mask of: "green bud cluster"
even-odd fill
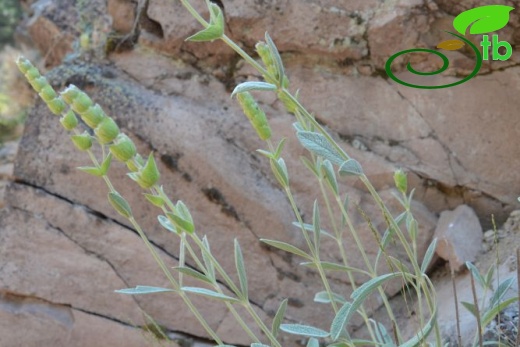
[[[35,91],[39,93],[40,97],[44,100],[51,112],[57,115],[61,115],[64,111],[66,106],[64,102],[57,94],[45,77],[41,76],[41,75],[37,68],[27,59],[23,57],[19,57],[16,62],[19,69],[24,75]]]
[[[259,136],[263,140],[268,140],[271,136],[271,129],[267,120],[267,118],[263,110],[259,107],[257,103],[249,92],[243,92],[236,95],[238,100],[238,101],[242,108],[244,113],[248,118]]]
[[[84,92],[75,86],[71,85],[61,92],[61,96],[66,103],[74,110],[91,129],[96,129],[100,123],[107,118],[108,118],[102,109],[98,104],[94,104],[90,97]]]

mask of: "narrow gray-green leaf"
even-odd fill
[[[320,338],[324,338],[329,336],[329,333],[321,329],[314,327],[305,325],[297,324],[282,324],[280,328],[281,330],[291,334],[303,336],[313,337]]]
[[[327,159],[325,159],[321,168],[327,183],[335,195],[339,195],[339,190],[337,181],[333,167],[332,163]]]
[[[314,201],[313,212],[313,218],[312,216],[313,222],[314,242],[314,246],[316,254],[319,254],[319,250],[321,238],[320,239],[321,234],[320,221],[320,215],[319,208],[317,200]]]
[[[270,159],[276,159],[275,154],[269,151],[264,150],[260,149],[257,149],[256,151],[261,154]]]
[[[210,256],[211,252],[210,246],[208,240],[206,236],[205,237],[204,235],[203,240],[204,249],[201,249],[202,256],[206,269],[208,272],[207,276],[212,280],[215,281],[215,272],[214,265],[212,261]]]
[[[372,322],[374,326],[374,328],[378,342],[384,347],[397,347],[390,337],[386,328],[381,323],[371,320],[371,324]]]
[[[287,307],[288,299],[284,299],[281,303],[277,311],[272,323],[272,328],[271,330],[274,337],[277,337],[278,334],[280,329],[281,324],[284,318],[285,312]]]
[[[223,33],[223,29],[216,25],[212,24],[210,24],[207,28],[202,30],[191,36],[186,39],[186,41],[199,42],[213,41],[222,37]]]
[[[112,154],[110,151],[107,156],[104,160],[100,167],[100,172],[102,176],[105,176],[109,170],[112,159]]]
[[[149,202],[158,207],[162,207],[165,203],[164,199],[160,196],[159,195],[155,195],[146,193],[144,195]]]
[[[494,306],[485,312],[482,318],[481,322],[482,326],[488,326],[488,325],[500,312],[506,308],[519,300],[518,296],[515,296],[506,300],[505,300]]]
[[[289,179],[286,166],[284,161],[282,157],[276,160],[271,158],[270,162],[271,168],[277,180],[282,187],[285,188],[289,186]]]
[[[475,317],[477,317],[477,311],[474,304],[468,302],[462,301],[461,300],[461,304]]]
[[[271,346],[260,343],[253,343],[249,346],[252,347],[269,347]]]
[[[307,223],[303,223],[303,225],[304,229],[310,232],[314,232],[314,230],[313,225]],[[323,234],[323,235],[333,239],[336,240],[335,236],[326,231],[322,229],[320,229],[321,234]],[[299,228],[301,228],[301,224],[299,222],[295,221],[295,222],[291,223],[295,226]]]
[[[201,295],[216,299],[222,301],[232,302],[236,302],[240,301],[235,298],[216,292],[215,291],[204,288],[194,287],[181,287],[182,291]]]
[[[303,131],[297,132],[297,137],[301,144],[308,150],[329,160],[333,163],[340,165],[345,161],[341,154],[329,143],[324,135],[315,132]]]
[[[174,292],[174,290],[166,288],[157,287],[149,286],[137,286],[134,288],[128,288],[119,290],[115,290],[115,292],[123,294],[133,295],[146,294],[154,293],[167,292]]]
[[[238,93],[242,93],[242,92],[258,90],[259,91],[274,91],[277,89],[276,85],[270,83],[258,81],[248,81],[240,84],[236,86],[231,95],[231,97]]]
[[[177,233],[177,231],[176,227],[172,224],[168,218],[162,215],[158,215],[158,220],[161,225],[162,226],[169,231],[176,233]]]
[[[385,282],[392,279],[403,276],[401,272],[393,272],[395,273],[390,273],[379,276],[370,280],[366,282],[361,286],[356,289],[351,295],[351,297],[354,301],[363,300],[369,295],[373,292],[373,290],[380,286]]]
[[[265,243],[271,246],[288,252],[299,256],[312,261],[312,257],[306,253],[302,250],[294,246],[284,242],[266,239],[260,239],[260,241]]]
[[[182,273],[191,277],[205,282],[210,284],[214,284],[213,283],[207,276],[200,272],[190,268],[186,267],[174,267],[174,269],[175,269]]]
[[[306,347],[320,347],[319,341],[315,338],[313,337],[309,339],[307,343]]]
[[[420,331],[416,333],[414,337],[399,346],[400,347],[414,347],[421,346],[424,340],[429,336],[433,329],[437,324],[437,306],[435,306],[434,311],[431,316],[427,323],[422,327]]]
[[[128,218],[132,217],[132,211],[130,206],[128,203],[119,193],[115,192],[109,192],[108,195],[108,199],[110,203],[117,212],[123,216],[123,217]]]
[[[359,162],[352,158],[347,160],[342,163],[339,169],[339,172],[340,176],[359,176],[363,175],[363,171],[361,166]]]
[[[334,271],[339,271],[348,273],[350,272],[354,272],[362,274],[369,276],[371,276],[369,272],[356,268],[357,267],[346,266],[330,262],[322,261],[320,263],[322,268],[325,270]],[[317,268],[315,263],[313,262],[303,262],[299,264],[301,265],[313,268]]]
[[[437,242],[437,238],[434,238],[428,248],[425,254],[421,267],[421,271],[422,273],[426,273],[426,271],[435,253]]]
[[[314,298],[314,302],[321,303],[331,303],[330,298],[327,292],[326,291],[322,291],[317,293],[316,293]],[[341,296],[341,295],[334,293],[332,293],[333,300],[338,303],[343,304],[346,302],[346,299]]]
[[[270,36],[269,36],[267,32],[265,34],[265,39],[275,63],[278,76],[278,82],[281,87],[283,84],[283,79],[285,75],[284,67],[282,61],[281,57],[277,48]]]
[[[280,158],[281,153],[284,147],[285,143],[287,139],[286,138],[282,138],[277,146],[275,151],[274,154],[274,158],[276,159]]]
[[[347,316],[351,306],[351,302],[345,302],[338,312],[337,313],[331,325],[330,332],[330,336],[333,341],[336,341],[339,337],[341,333],[344,329],[347,321]]]
[[[91,175],[98,177],[102,177],[103,175],[103,174],[100,169],[101,168],[95,167],[89,167],[84,166],[80,167],[77,167],[77,169]]]
[[[482,276],[479,271],[472,263],[468,261],[468,262],[465,263],[467,268],[469,269],[472,274],[474,278],[482,287],[482,288],[486,288],[487,283],[486,282]],[[487,288],[490,289],[492,288]]]
[[[194,227],[193,223],[189,220],[185,219],[181,216],[170,212],[166,212],[167,215],[171,222],[179,229],[184,230],[189,233],[193,233],[194,229]]]
[[[244,262],[243,255],[239,243],[236,238],[234,241],[234,247],[235,263],[240,284],[241,292],[243,298],[246,302],[248,299],[248,288],[247,277]]]
[[[513,283],[514,279],[515,278],[508,278],[500,283],[490,299],[489,303],[489,307],[493,307],[497,305],[503,298],[506,293],[511,287]]]

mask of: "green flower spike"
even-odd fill
[[[271,136],[271,130],[265,114],[263,110],[259,108],[257,103],[249,92],[245,92],[237,94],[237,98],[242,108],[244,113],[248,118],[259,136],[263,140],[268,140]]]
[[[118,160],[125,163],[134,157],[136,153],[136,149],[135,145],[131,139],[124,133],[120,133],[115,140],[113,145],[110,146],[110,151],[114,156]]]
[[[105,117],[94,131],[98,139],[101,144],[107,144],[111,142],[118,136],[120,132],[119,128],[116,123],[113,119],[109,117]]]

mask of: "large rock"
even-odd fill
[[[314,293],[322,290],[317,273],[296,265],[302,260],[261,246],[258,238],[273,238],[306,248],[301,232],[290,224],[295,218],[263,157],[254,151],[263,146],[228,92],[240,81],[257,78],[254,71],[240,63],[233,52],[220,42],[203,44],[183,41],[201,28],[177,2],[154,0],[137,5],[121,0],[81,2],[79,9],[69,0],[37,2],[34,15],[27,24],[28,32],[46,56],[48,66],[58,66],[73,49],[72,39],[78,36],[71,22],[83,27],[83,43],[50,76],[56,87],[73,83],[88,91],[136,142],[143,156],[153,151],[159,162],[164,188],[175,200],[181,199],[190,207],[199,233],[207,234],[216,255],[227,271],[234,274],[233,238],[240,240],[250,276],[251,301],[263,317],[272,316],[283,298],[289,298],[288,321],[311,323],[327,329],[333,313],[312,302]],[[402,212],[393,195],[392,172],[397,165],[410,169],[410,185],[416,188],[414,208],[419,224],[418,250],[420,257],[431,240],[436,218],[430,211],[438,212],[465,203],[473,207],[483,220],[494,212],[498,220],[510,210],[519,191],[514,174],[520,167],[517,154],[518,140],[515,88],[518,78],[515,68],[490,63],[486,74],[458,87],[436,92],[406,88],[379,77],[388,54],[409,48],[438,43],[446,24],[451,23],[432,1],[313,1],[302,2],[276,1],[223,3],[228,34],[250,52],[267,29],[282,52],[293,90],[300,89],[301,100],[331,132],[350,155],[359,160],[393,215]],[[40,103],[30,116],[14,169],[17,180],[6,193],[8,203],[0,233],[8,245],[17,245],[16,252],[7,248],[0,255],[0,260],[12,265],[0,269],[0,283],[18,296],[82,308],[130,326],[142,324],[138,308],[144,309],[169,330],[208,337],[177,298],[160,296],[131,299],[114,295],[111,290],[140,284],[167,285],[127,221],[115,213],[107,201],[103,181],[75,171],[75,167],[89,164],[87,158],[75,151],[57,120]],[[275,131],[275,140],[288,137],[285,156],[297,205],[309,223],[315,198],[320,192],[297,158],[305,153],[294,137],[293,120],[270,95],[258,95]],[[174,267],[178,259],[179,239],[161,228],[156,221],[157,211],[144,201],[141,190],[127,177],[123,165],[114,165],[112,173],[116,187],[130,202],[137,218],[167,263]],[[371,260],[379,249],[372,230],[357,208],[364,211],[380,234],[387,226],[365,188],[356,180],[341,180],[342,191],[349,187],[351,217]],[[196,298],[197,304],[228,343],[249,344],[249,340],[229,319],[224,307]],[[365,266],[351,235],[345,229],[344,244],[353,266]],[[348,297],[353,285],[343,274],[331,274],[333,290]],[[22,232],[29,228],[45,246],[43,252],[20,247],[33,236]],[[323,251],[325,260],[339,261],[341,252],[325,239]],[[461,53],[451,75],[464,72],[470,59]],[[46,55],[55,43],[44,31],[62,35],[59,48]],[[94,293],[91,280],[94,267],[104,270],[95,283],[101,288]],[[400,290],[399,282],[385,288],[391,296]],[[395,247],[392,254],[403,260],[402,249]],[[37,324],[38,316],[27,316],[27,324]],[[45,271],[38,271],[37,263],[49,265]],[[437,64],[424,59],[423,68]],[[367,277],[355,276],[357,286]],[[441,84],[454,77],[438,77]],[[327,208],[320,199],[323,218]],[[79,265],[67,259],[81,259]],[[15,275],[23,269],[24,277]]]

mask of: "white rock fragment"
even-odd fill
[[[438,240],[436,252],[440,257],[448,261],[452,270],[459,271],[467,261],[474,261],[482,247],[483,235],[483,231],[479,221],[473,209],[466,205],[461,205],[452,211],[445,211],[441,213],[435,232],[435,236]]]

